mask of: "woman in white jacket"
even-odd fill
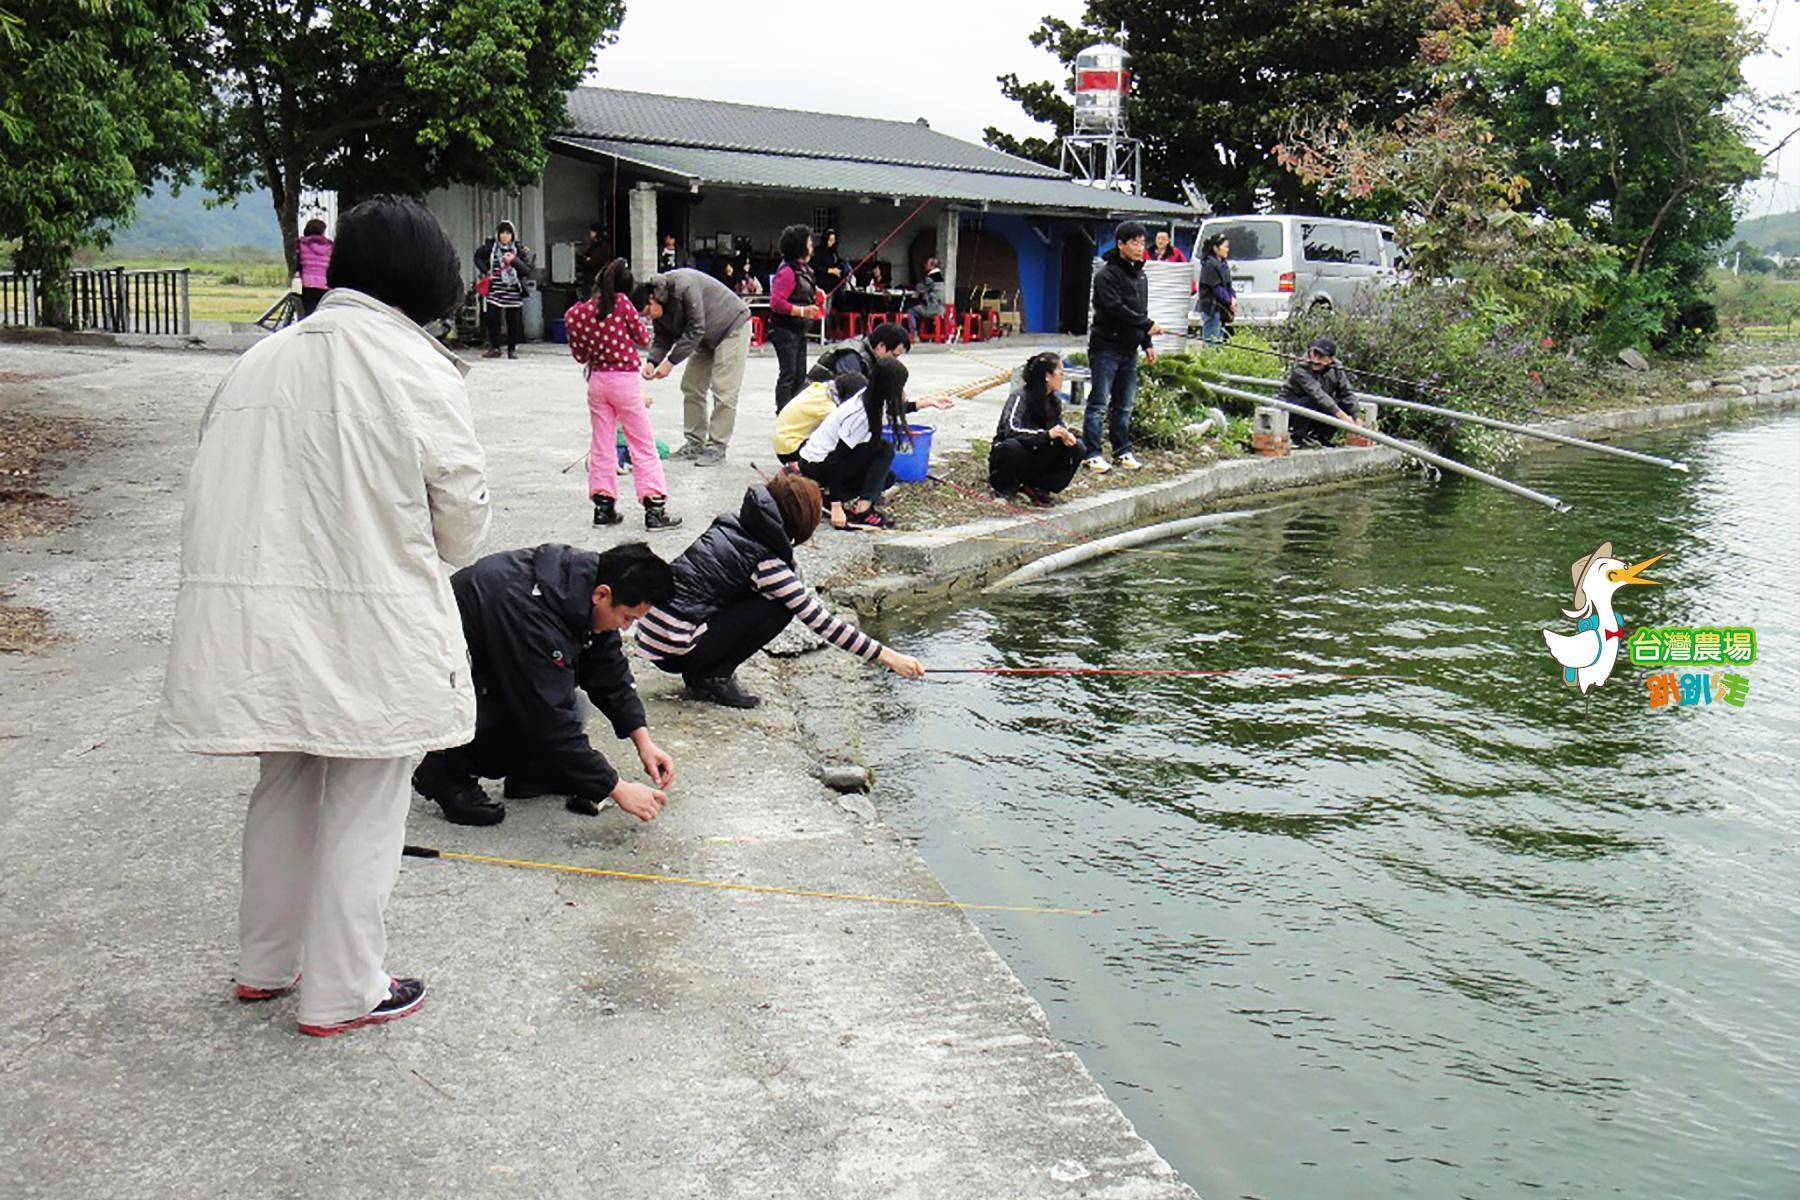
[[[356,206],[339,221],[326,294],[313,316],[266,339],[242,356],[206,409],[186,502],[180,587],[159,731],[174,747],[206,754],[258,754],[261,766],[245,825],[237,996],[246,1002],[275,998],[299,986],[299,1028],[318,1037],[411,1014],[424,1000],[424,984],[385,973],[384,909],[399,869],[412,766],[428,750],[463,745],[473,737],[475,706],[460,619],[444,569],[475,560],[490,521],[484,457],[473,431],[461,363],[420,327],[452,311],[463,293],[457,255],[433,216],[414,201],[380,196]]]

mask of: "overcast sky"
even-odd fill
[[[1027,37],[1046,13],[1076,21],[1085,6],[1078,0],[963,0],[893,8],[862,7],[854,18],[829,5],[777,0],[630,0],[617,43],[601,53],[592,83],[666,94],[907,120],[925,117],[933,128],[976,142],[990,123],[1015,134],[1046,133],[1000,94],[994,77],[1010,70],[1027,79],[1060,79],[1062,73],[1053,56],[1028,44]],[[1800,0],[1740,0],[1740,7],[1784,54],[1760,56],[1748,66],[1751,83],[1763,93],[1794,89],[1800,82]],[[1750,199],[1748,215],[1800,209],[1800,140],[1798,136],[1779,157],[1780,182],[1762,185]],[[1800,113],[1774,117],[1762,137],[1765,147],[1800,122]]]

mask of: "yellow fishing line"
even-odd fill
[[[936,908],[1056,915],[1093,915],[1100,910],[1031,906],[964,903],[953,900],[933,900],[917,898],[875,896],[700,879],[572,865],[510,859],[462,852],[408,846],[405,853],[417,857],[434,857],[491,865],[708,888],[831,900]]]

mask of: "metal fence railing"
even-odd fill
[[[119,333],[184,335],[191,332],[190,269],[133,270],[110,268],[75,270],[68,273],[67,314],[69,328]],[[39,325],[43,314],[42,281],[36,273],[0,273],[0,326]]]

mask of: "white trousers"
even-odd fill
[[[238,982],[257,987],[281,988],[302,976],[298,1017],[303,1023],[324,1025],[366,1014],[388,995],[384,910],[399,871],[415,758],[342,759],[283,752],[260,754],[261,775],[251,795],[244,833]]]

